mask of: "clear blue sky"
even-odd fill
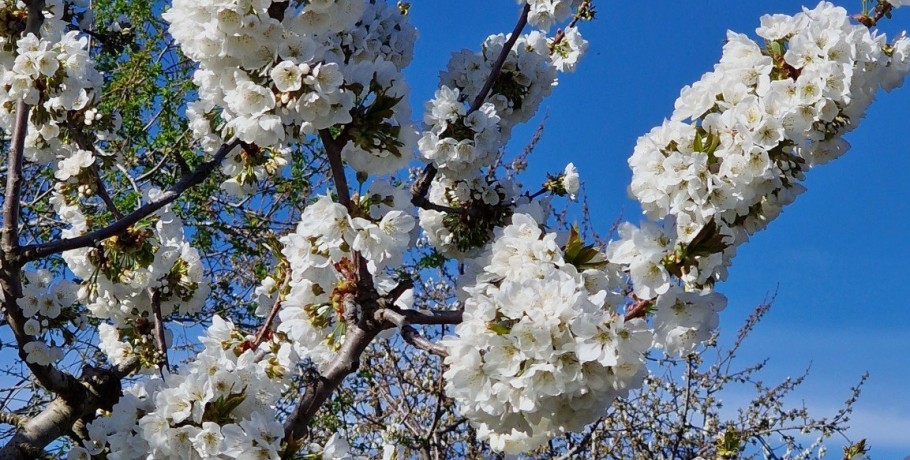
[[[776,304],[742,351],[739,364],[750,364],[766,357],[771,359],[765,375],[768,381],[796,375],[812,364],[809,380],[797,395],[819,415],[832,415],[864,371],[872,375],[855,413],[852,436],[869,438],[875,459],[901,459],[910,454],[910,315],[909,300],[910,242],[905,236],[910,216],[910,132],[906,110],[910,105],[910,87],[880,95],[860,128],[846,138],[855,146],[845,157],[810,172],[806,192],[782,216],[739,251],[728,281],[719,287],[729,298],[729,308],[721,315],[721,327],[731,335],[755,306],[777,289]],[[637,138],[669,116],[681,87],[698,79],[718,61],[727,28],[753,36],[761,14],[798,12],[803,3],[793,0],[734,1],[724,0],[698,0],[694,1],[600,2],[598,21],[582,25],[582,33],[590,42],[590,51],[575,74],[566,75],[541,110],[550,113],[545,134],[533,156],[526,180],[560,170],[569,160],[575,163],[586,181],[596,222],[604,230],[622,213],[633,222],[639,221],[639,208],[625,193],[631,175],[626,163]],[[487,34],[511,31],[518,11],[513,0],[464,0],[455,2],[412,2],[411,15],[420,32],[415,61],[409,70],[415,116],[419,116],[424,101],[431,97],[451,51],[466,48],[476,49]],[[900,9],[882,28],[891,34],[902,28],[910,29],[910,8]],[[537,120],[516,132],[510,147],[513,153],[525,144]],[[844,0],[837,3],[854,13],[860,10],[861,0]]]

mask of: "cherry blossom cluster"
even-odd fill
[[[357,171],[367,174],[387,174],[406,166],[417,137],[407,100],[408,88],[401,71],[411,60],[416,32],[400,11],[384,2],[338,0],[303,3],[263,1],[253,3],[237,1],[177,0],[164,16],[184,53],[200,65],[194,77],[201,99],[188,105],[187,114],[195,136],[210,150],[222,144],[222,139],[234,136],[258,148],[234,150],[222,167],[231,178],[224,187],[235,194],[250,193],[261,179],[275,174],[288,162],[287,146],[327,128],[344,125],[343,156]]]
[[[499,149],[508,139],[512,128],[518,123],[526,121],[535,114],[543,98],[549,94],[556,83],[557,70],[552,61],[546,35],[540,32],[534,32],[519,37],[507,57],[501,72],[482,105],[472,112],[469,108],[481,92],[508,38],[501,34],[487,37],[480,53],[464,50],[453,55],[441,77],[441,83],[434,99],[426,104],[424,122],[427,128],[421,137],[419,144],[421,155],[439,169],[442,175],[457,178],[479,175],[482,169],[491,165]]]
[[[367,194],[355,198],[360,215],[352,216],[345,207],[325,195],[305,209],[295,232],[282,238],[282,254],[290,266],[289,292],[281,305],[279,332],[286,334],[301,357],[308,358],[321,367],[330,363],[343,340],[348,322],[358,320],[357,301],[359,264],[364,262],[374,284],[382,295],[395,286],[395,282],[385,268],[398,266],[413,239],[416,223],[407,192],[396,189],[386,182],[376,181]],[[260,290],[260,313],[267,312],[274,296],[276,281],[267,281]]]
[[[45,19],[38,35],[30,34],[20,38],[11,28],[17,25],[24,28],[25,5],[20,2],[4,2],[0,7],[0,15],[10,21],[0,26],[0,97],[0,128],[11,133],[17,99],[22,100],[33,108],[29,120],[24,154],[27,160],[39,163],[57,163],[58,169],[66,170],[64,176],[73,176],[78,160],[71,160],[72,156],[82,153],[72,146],[72,130],[81,130],[90,126],[96,137],[103,138],[112,136],[111,132],[116,130],[120,120],[104,117],[97,109],[103,79],[89,56],[87,38],[77,31],[70,30],[68,21],[63,20],[68,9],[62,0],[44,2]]]
[[[631,189],[649,218],[656,221],[668,215],[676,216],[681,239],[685,243],[697,233],[683,230],[690,225],[701,226],[711,220],[734,230],[736,244],[744,242],[749,234],[762,228],[803,189],[798,184],[807,168],[837,158],[850,147],[841,136],[856,127],[883,81],[887,90],[901,83],[910,66],[906,56],[910,41],[905,36],[888,46],[883,35],[874,35],[861,25],[851,24],[845,9],[823,2],[816,8],[793,16],[779,15],[763,17],[757,32],[765,41],[764,47],[744,35],[729,33],[721,62],[698,82],[683,89],[672,118],[640,139],[629,162],[634,174]]]
[[[494,227],[504,224],[516,203],[521,205],[518,187],[514,184],[491,179],[484,171],[493,166],[516,124],[526,121],[536,113],[541,102],[556,84],[557,71],[571,71],[587,45],[574,27],[559,41],[549,40],[544,33],[535,31],[519,37],[506,57],[501,72],[480,104],[478,98],[508,38],[501,34],[487,37],[480,53],[464,50],[452,56],[433,99],[426,103],[424,118],[425,130],[417,143],[421,156],[439,171],[427,197],[437,208],[420,210],[420,224],[432,245],[441,253],[449,257],[474,256],[489,241]],[[577,192],[577,175],[562,175],[569,178],[569,188]],[[566,194],[565,187],[552,190],[557,194]]]
[[[764,41],[763,46],[744,35],[729,32],[720,63],[697,83],[683,88],[672,117],[640,139],[629,162],[634,174],[630,191],[641,203],[646,216],[653,221],[663,221],[663,226],[645,223],[640,230],[628,224],[608,252],[611,261],[625,266],[638,299],[654,300],[657,345],[676,353],[686,352],[706,337],[717,323],[716,313],[724,304],[723,297],[711,290],[714,282],[724,279],[736,246],[745,242],[750,234],[763,228],[805,189],[800,184],[808,168],[837,158],[850,147],[842,136],[856,127],[879,87],[889,90],[901,84],[910,69],[910,39],[902,36],[892,44],[862,25],[852,24],[845,9],[824,2],[795,16],[777,15],[763,17],[757,33]]]
[[[32,271],[26,271],[22,296],[17,302],[26,321],[23,326],[25,334],[37,339],[23,345],[27,361],[41,365],[49,365],[63,358],[63,351],[60,347],[48,344],[42,337],[53,329],[62,326],[71,321],[77,324],[83,323],[83,318],[71,314],[71,308],[76,300],[76,286],[68,280],[60,280],[55,282],[54,276],[50,271],[43,269]]]
[[[616,265],[608,264],[598,252],[581,244],[574,234],[563,248],[557,242],[557,234],[541,232],[539,221],[527,214],[515,213],[506,227],[497,229],[496,238],[485,256],[474,260],[473,284],[465,288],[464,321],[456,327],[457,337],[449,337],[443,341],[449,350],[446,375],[446,393],[458,402],[460,409],[472,422],[481,436],[489,437],[493,449],[514,453],[533,449],[559,434],[580,429],[600,417],[612,400],[640,384],[645,374],[644,353],[651,348],[652,336],[645,321],[639,318],[626,321],[617,309],[624,301],[622,277]]]
[[[528,23],[533,26],[543,30],[549,30],[554,24],[562,22],[571,17],[576,10],[581,4],[583,0],[518,0],[518,4],[529,4],[530,8],[528,18]]]
[[[257,349],[229,322],[215,315],[212,325],[201,340],[205,347],[193,360],[174,374],[166,374],[164,379],[151,379],[128,390],[106,417],[100,417],[87,426],[90,438],[82,449],[89,454],[98,455],[104,451],[109,459],[133,459],[138,458],[183,459],[187,458],[224,459],[277,458],[284,432],[275,410],[276,405],[298,360],[291,346],[270,341]]]
[[[623,223],[618,230],[619,238],[608,246],[605,255],[611,262],[620,265],[631,280],[633,298],[643,301],[653,299],[653,326],[655,334],[654,345],[671,355],[683,355],[691,352],[708,338],[718,324],[718,314],[726,305],[726,297],[713,291],[708,282],[724,272],[723,255],[732,252],[732,247],[723,236],[704,237],[704,233],[690,244],[684,247],[680,245],[670,216],[663,226],[650,222],[644,222],[640,228],[628,223]],[[684,280],[683,288],[677,280]]]
[[[200,310],[210,291],[203,275],[203,267],[197,250],[190,245],[185,236],[182,221],[166,206],[158,214],[131,227],[123,235],[105,240],[95,247],[82,248],[64,252],[63,257],[72,273],[83,281],[77,295],[93,317],[112,322],[99,325],[102,349],[114,363],[121,363],[136,354],[154,353],[150,325],[153,320],[152,301],[154,297],[164,318],[174,313],[191,314]],[[86,218],[78,204],[57,193],[52,200],[58,215],[71,226],[63,231],[63,237],[76,237],[88,231]],[[146,199],[153,200],[162,192],[151,189]],[[147,363],[156,363],[155,359],[148,359]]]

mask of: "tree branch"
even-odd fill
[[[160,195],[157,199],[146,204],[108,226],[77,237],[58,240],[36,245],[30,245],[22,248],[21,257],[24,262],[35,260],[50,255],[70,250],[94,245],[103,240],[123,232],[136,223],[174,201],[186,190],[199,184],[211,175],[217,166],[222,162],[229,152],[240,144],[240,140],[234,140],[221,146],[212,160],[202,164],[191,174],[186,174],[170,189]]]
[[[434,343],[421,335],[408,321],[404,315],[393,310],[389,309],[382,309],[376,313],[377,320],[391,324],[398,328],[403,339],[410,345],[441,357],[449,356],[447,350],[444,346]]]
[[[397,313],[401,314],[409,324],[426,325],[455,325],[460,324],[463,320],[463,310],[447,310],[443,311],[425,310],[414,310],[409,309],[405,310],[397,310]]]
[[[9,156],[3,215],[2,239],[0,237],[0,290],[2,290],[2,304],[6,314],[6,319],[16,339],[20,359],[25,362],[40,384],[49,391],[59,392],[64,391],[76,381],[74,377],[51,366],[44,366],[28,361],[24,349],[25,345],[33,341],[33,337],[25,333],[24,325],[26,320],[18,304],[18,299],[22,296],[21,269],[25,262],[19,256],[20,251],[18,229],[23,178],[24,144],[27,133],[29,116],[31,107],[21,99],[17,102],[16,115]],[[28,16],[24,33],[38,35],[43,21],[43,0],[32,0],[28,2]]]
[[[101,370],[86,366],[83,371],[81,379],[72,386],[67,393],[59,395],[39,413],[26,421],[0,450],[0,460],[19,460],[34,459],[37,452],[41,451],[55,440],[66,434],[77,420],[87,417],[92,417],[98,409],[110,410],[121,395],[120,378],[116,370]]]
[[[360,356],[381,328],[367,320],[357,325],[349,324],[344,341],[329,369],[321,376],[316,384],[303,395],[285,425],[285,439],[288,444],[288,452],[296,451],[297,441],[305,432],[307,426],[323,404],[347,376],[359,367]],[[319,135],[325,147],[340,203],[350,211],[352,204],[341,157],[341,149],[339,139],[343,139],[344,134],[335,139],[328,130],[320,130]],[[507,58],[526,24],[530,6],[526,3],[515,28],[500,53],[484,86],[475,99],[468,113],[478,110],[498,77]],[[402,335],[418,342],[416,330],[411,327],[412,334],[407,331],[409,324],[456,324],[461,322],[462,312],[414,312],[406,310],[413,313],[396,312],[404,318],[406,327],[402,329]],[[417,206],[424,203],[431,184],[438,171],[431,163],[412,186],[412,202]],[[375,297],[375,290],[372,286],[372,280],[360,255],[355,253],[355,262],[358,267],[360,296]],[[368,302],[360,302],[365,309],[376,308]],[[364,311],[365,316],[369,317],[377,311]],[[433,349],[438,346],[429,342],[428,348]]]
[[[279,288],[277,292],[277,296],[272,308],[266,320],[259,330],[253,341],[251,348],[255,350],[257,348],[265,341],[277,316],[282,304],[282,297],[283,293],[289,284],[291,278],[290,273],[285,275],[285,280]]]
[[[20,212],[20,206],[22,183],[22,175],[25,138],[27,134],[29,116],[31,107],[21,98],[16,105],[16,116],[13,128],[3,211],[3,220],[2,239],[0,239],[0,248],[6,256],[14,253],[19,249],[18,234],[18,223]],[[32,34],[38,37],[43,19],[42,9],[44,5],[44,0],[31,0],[27,2],[28,15],[24,35]]]
[[[480,92],[476,96],[467,114],[471,114],[480,108],[483,104],[487,95],[492,88],[498,78],[507,59],[527,23],[531,5],[529,1],[523,8],[518,21],[496,60],[486,81]]]

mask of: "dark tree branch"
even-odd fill
[[[238,139],[221,146],[212,160],[202,164],[191,174],[186,174],[169,190],[161,194],[157,199],[146,204],[108,226],[77,237],[53,241],[41,244],[22,247],[21,257],[24,262],[30,261],[65,251],[94,245],[106,239],[123,232],[136,223],[176,200],[183,192],[199,184],[211,175],[217,166],[222,162],[229,152],[241,144]]]
[[[21,269],[25,262],[19,256],[20,251],[18,229],[23,178],[24,145],[31,107],[22,100],[18,100],[16,110],[16,115],[9,155],[6,187],[3,208],[3,226],[0,241],[0,287],[6,319],[16,339],[19,357],[25,362],[40,384],[49,391],[61,392],[76,382],[72,376],[53,367],[41,365],[29,361],[23,347],[35,339],[26,333],[24,327],[26,320],[18,304],[18,300],[22,294]],[[44,0],[32,0],[27,3],[28,16],[24,33],[38,35],[43,21]]]
[[[97,166],[93,164],[90,169],[96,188],[95,192],[102,200],[109,211],[111,212],[115,219],[122,219],[123,215],[119,210],[109,194],[98,170]]]
[[[463,320],[463,311],[459,310],[431,311],[432,310],[398,310],[397,312],[404,316],[408,323],[420,325],[455,325],[460,324]]]
[[[478,212],[473,208],[455,208],[447,206],[435,204],[424,196],[414,195],[411,200],[413,205],[425,210],[431,210],[448,213],[461,214],[475,214]]]
[[[527,23],[528,17],[530,10],[530,3],[526,3],[522,10],[521,14],[517,23],[496,60],[486,81],[480,92],[476,96],[467,114],[472,113],[480,109],[493,86],[500,75],[505,62]]]
[[[337,139],[332,138],[331,133],[326,129],[318,131],[320,138],[325,148],[330,165],[332,175],[339,201],[343,205],[350,211],[352,204],[348,185],[341,156],[341,150],[343,145],[341,137]]]
[[[159,364],[160,368],[170,370],[167,346],[163,321],[163,316],[161,310],[161,297],[160,290],[156,288],[149,288],[148,291],[150,298],[153,320],[153,329],[154,337],[160,356]]]
[[[115,370],[101,370],[86,366],[79,381],[73,383],[67,392],[60,394],[38,414],[26,421],[0,450],[0,460],[23,460],[35,458],[35,452],[39,452],[54,441],[68,433],[74,423],[83,418],[93,417],[98,409],[110,410],[121,395],[121,375]]]

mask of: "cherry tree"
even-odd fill
[[[508,162],[504,153],[514,127],[531,120],[562,74],[577,70],[587,47],[581,27],[596,15],[592,0],[518,0],[516,28],[452,55],[432,99],[412,114],[404,70],[412,60],[417,31],[409,22],[409,3],[353,0],[190,0],[134,5],[116,1],[0,0],[1,129],[9,135],[5,169],[0,276],[4,317],[19,364],[28,368],[4,394],[28,400],[28,414],[5,413],[2,421],[14,425],[0,458],[41,458],[50,447],[69,458],[353,458],[341,426],[386,413],[400,395],[382,380],[390,376],[434,395],[433,429],[465,429],[500,454],[523,454],[601,420],[612,405],[646,383],[648,355],[689,358],[712,338],[727,300],[718,289],[738,248],[799,196],[806,171],[846,153],[845,133],[855,129],[879,90],[899,87],[910,70],[910,37],[887,38],[874,27],[907,0],[879,0],[856,16],[826,1],[796,14],[763,16],[754,37],[730,31],[715,69],[682,90],[668,119],[640,138],[628,162],[634,174],[629,192],[643,205],[642,224],[620,223],[609,241],[565,221],[554,205],[578,198],[581,177],[572,163],[529,189],[516,178],[527,155]],[[347,416],[328,416],[356,388],[374,396],[369,408],[349,404]],[[369,451],[390,458],[407,455],[390,434]],[[324,442],[313,433],[337,432]]]

